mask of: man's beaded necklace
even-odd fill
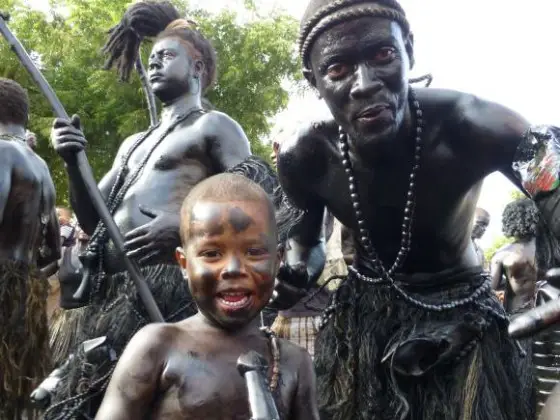
[[[422,137],[424,125],[423,113],[414,91],[410,87],[409,96],[415,119],[415,142],[414,159],[410,175],[402,226],[400,250],[398,252],[394,262],[390,268],[386,269],[373,246],[367,227],[359,197],[357,185],[349,152],[348,136],[340,127],[339,132],[339,148],[342,158],[342,164],[347,175],[350,195],[359,232],[358,239],[370,258],[379,276],[378,278],[369,277],[361,273],[354,267],[350,266],[349,269],[358,279],[371,284],[388,283],[403,299],[412,304],[426,310],[441,312],[465,305],[474,301],[490,288],[490,283],[485,281],[468,297],[436,305],[423,302],[411,296],[394,281],[393,275],[403,264],[411,248],[412,230],[412,225],[416,203],[416,190],[417,176],[421,165],[422,149]]]

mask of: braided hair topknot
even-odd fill
[[[300,24],[300,34],[298,43],[302,60],[305,67],[307,67],[307,60],[313,43],[321,33],[337,24],[345,21],[365,16],[388,18],[399,23],[403,31],[403,35],[406,36],[410,33],[410,26],[406,18],[404,10],[397,0],[311,0],[304,14]]]
[[[109,37],[102,51],[108,56],[105,65],[105,69],[109,69],[115,66],[122,81],[128,81],[138,56],[140,44],[144,38],[174,36],[190,44],[191,49],[205,64],[205,76],[203,82],[203,88],[209,86],[215,78],[216,66],[216,53],[210,43],[196,28],[196,23],[182,18],[174,5],[168,1],[144,0],[133,4],[126,11],[120,22],[108,31]]]

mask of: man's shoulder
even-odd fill
[[[12,141],[0,141],[0,155],[5,159],[3,164],[11,162],[19,167],[25,167],[29,168],[39,177],[50,176],[48,165],[40,156],[26,145]]]
[[[421,108],[429,114],[433,115],[440,118],[448,118],[459,114],[457,112],[464,108],[469,106],[476,97],[471,94],[455,90],[438,88],[419,88],[414,90],[417,98],[420,103]]]
[[[278,152],[278,159],[279,165],[286,164],[301,166],[310,160],[309,159],[315,160],[329,148],[336,144],[338,133],[338,126],[332,117],[327,119],[317,119],[309,121],[300,125],[292,136],[290,136],[283,141]]]
[[[476,124],[476,117],[480,115],[481,111],[496,105],[491,101],[482,98],[474,94],[448,89],[426,88],[416,89],[417,97],[423,110],[427,111],[429,120],[431,114],[437,118],[443,118],[449,121],[458,123],[469,123]]]
[[[219,132],[224,129],[228,130],[232,129],[237,129],[241,130],[240,124],[228,115],[222,112],[214,110],[203,112],[195,124],[203,129],[205,133]]]
[[[19,158],[24,159],[26,154],[25,152],[24,145],[13,140],[5,140],[0,137],[0,157],[3,158],[3,161],[7,161],[9,159]]]
[[[228,115],[219,111],[212,110],[210,111],[204,111],[196,121],[191,125],[189,124],[184,126],[184,129],[189,129],[195,128],[202,138],[211,141],[213,144],[223,142],[227,142],[228,149],[233,149],[249,147],[249,142],[240,124]]]
[[[123,141],[121,143],[119,147],[116,158],[117,158],[127,153],[137,139],[145,134],[145,132],[140,132],[133,134],[128,137]]]

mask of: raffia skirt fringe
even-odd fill
[[[80,344],[80,332],[83,332],[84,319],[86,311],[85,308],[67,309],[57,308],[52,315],[49,328],[50,340],[49,339],[52,354],[53,364],[58,367],[63,364],[78,344]]]
[[[406,301],[389,285],[372,285],[357,279],[355,275],[350,275],[332,299],[337,299],[340,304],[318,335],[315,348],[315,364],[317,376],[318,397],[322,420],[534,420],[531,365],[531,357],[524,357],[519,344],[508,336],[504,310],[493,291],[488,290],[471,303],[440,312],[423,309]],[[454,284],[415,287],[414,296],[433,305],[470,296],[475,288],[487,280],[481,274],[471,275]],[[460,337],[466,331],[473,331],[475,339],[465,343]]]
[[[38,271],[21,262],[4,260],[0,262],[0,419],[7,420],[33,419],[38,418],[38,414],[30,405],[29,395],[50,371],[52,366],[49,346],[46,307],[46,301],[48,293],[48,282]]]

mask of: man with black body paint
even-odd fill
[[[414,62],[413,39],[403,8],[394,0],[311,0],[301,22],[300,46],[305,76],[326,102],[334,119],[307,124],[294,138],[281,144],[278,162],[281,184],[294,205],[306,210],[304,222],[290,240],[286,260],[293,266],[302,266],[322,249],[321,224],[325,207],[355,234],[356,255],[348,277],[332,299],[315,351],[320,410],[323,419],[391,420],[395,418],[429,420],[472,419],[528,420],[532,418],[530,360],[524,359],[515,342],[507,337],[507,317],[491,290],[488,275],[482,272],[471,238],[473,219],[484,177],[497,170],[534,197],[557,237],[560,230],[554,204],[558,198],[558,136],[549,130],[535,134],[525,119],[503,106],[464,93],[440,89],[410,89],[408,73]]]
[[[29,112],[29,103],[27,93],[17,82],[0,77],[0,201],[0,415],[1,419],[37,418],[28,400],[29,394],[51,367],[46,307],[48,283],[45,277],[40,274],[39,269],[49,265],[60,257],[61,248],[58,222],[55,209],[56,193],[47,165],[32,149],[27,143],[26,134]]]

